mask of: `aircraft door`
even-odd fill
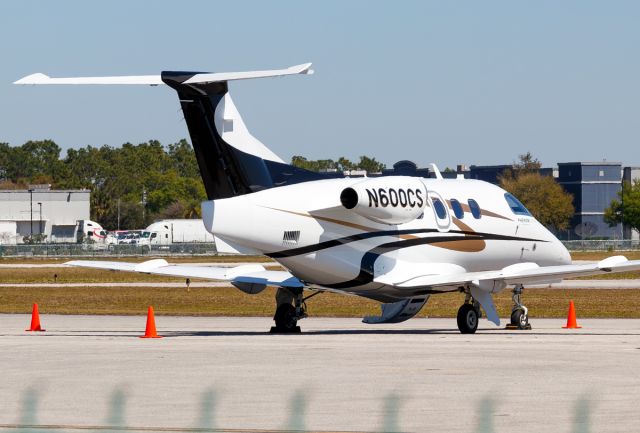
[[[437,192],[429,191],[429,200],[434,213],[435,218],[438,230],[441,232],[448,232],[450,228],[451,221],[451,217],[447,209],[446,202]]]

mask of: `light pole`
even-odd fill
[[[147,199],[147,192],[145,188],[143,186],[142,195],[142,200],[141,202],[143,207],[142,210],[143,226],[145,222],[145,215]]]
[[[32,239],[33,235],[33,192],[34,190],[33,189],[29,189],[28,191],[30,194],[30,236]]]
[[[36,203],[39,205],[39,233],[41,236],[43,231],[42,222],[42,203],[40,202]]]

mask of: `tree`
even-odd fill
[[[360,156],[360,160],[357,166],[359,169],[368,171],[366,173],[380,173],[386,166],[385,164],[378,162],[375,158],[371,157],[364,156]]]
[[[514,169],[519,172],[533,172],[538,171],[541,167],[540,161],[536,158],[528,151],[527,153],[519,155],[518,162],[514,163]]]
[[[360,156],[359,162],[355,163],[344,157],[340,157],[337,161],[331,159],[319,160],[309,160],[302,156],[296,155],[292,157],[291,164],[297,167],[312,171],[316,171],[331,169],[342,171],[356,170],[358,169],[365,170],[369,173],[379,173],[386,167],[385,164],[379,162],[374,158],[366,156]]]
[[[640,230],[640,180],[636,179],[632,184],[628,182],[623,182],[622,189],[618,194],[619,200],[613,200],[610,205],[605,211],[604,219],[610,226],[614,226],[620,223],[622,223],[636,230]]]
[[[574,213],[573,198],[551,176],[543,176],[536,172],[515,173],[511,176],[505,176],[500,179],[500,186],[518,198],[529,210],[536,219],[544,225],[559,231],[567,229],[571,218]]]

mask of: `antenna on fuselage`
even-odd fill
[[[436,180],[437,179],[438,179],[442,180],[443,178],[440,171],[435,163],[430,163],[431,170],[434,172]]]

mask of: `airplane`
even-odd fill
[[[492,295],[509,288],[514,296],[510,324],[519,329],[530,329],[528,308],[521,302],[525,285],[550,284],[565,278],[640,270],[640,260],[630,261],[623,256],[613,256],[592,264],[572,264],[570,253],[513,195],[493,184],[464,178],[444,179],[434,163],[431,167],[435,178],[399,176],[368,178],[334,178],[287,164],[248,131],[228,91],[229,81],[312,74],[311,63],[274,70],[224,73],[163,71],[160,75],[56,78],[39,73],[24,77],[13,84],[34,85],[167,85],[177,92],[209,200],[202,202],[202,216],[206,229],[213,234],[218,252],[264,255],[278,262],[285,271],[266,270],[262,265],[250,264],[230,268],[177,265],[158,258],[139,263],[100,261],[69,261],[70,266],[225,281],[248,294],[257,294],[269,286],[277,287],[273,332],[301,332],[297,322],[307,316],[306,302],[310,296],[327,291],[364,297],[381,303],[381,316],[363,318],[366,324],[398,323],[410,319],[422,309],[432,295],[459,291],[465,298],[456,315],[460,333],[475,334],[483,309],[487,319],[499,327],[500,321]],[[314,293],[305,297],[305,290]]]

